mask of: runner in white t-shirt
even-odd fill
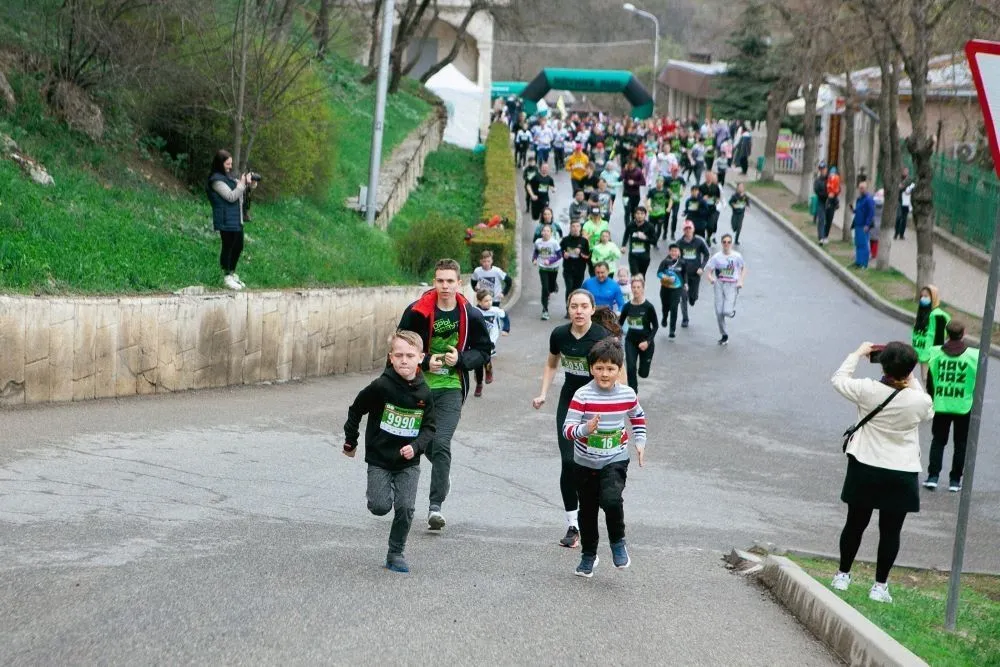
[[[736,301],[739,291],[743,286],[747,270],[743,257],[740,253],[732,250],[733,242],[733,236],[727,233],[721,238],[722,250],[711,257],[704,268],[704,274],[710,283],[714,284],[715,310],[721,337],[717,344],[727,345],[729,337],[726,330],[725,323],[725,317],[735,318],[736,310]]]

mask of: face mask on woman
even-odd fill
[[[931,304],[931,298],[929,297],[920,297],[919,302],[920,306],[924,306],[924,307],[932,305]]]

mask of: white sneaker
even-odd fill
[[[428,526],[430,530],[441,530],[446,524],[445,519],[440,511],[430,511],[428,515]]]
[[[846,591],[850,585],[851,579],[851,575],[848,573],[840,572],[838,571],[833,578],[830,585],[833,589],[841,591]]]
[[[892,603],[893,599],[889,593],[887,583],[883,584],[875,583],[870,590],[869,597],[872,600],[884,603]]]
[[[238,275],[238,274],[233,273],[232,276],[238,284],[239,284],[240,288],[244,288],[247,286],[245,284]]]
[[[224,285],[230,289],[239,291],[238,290],[242,289],[241,285],[236,279],[233,274],[227,274],[224,278]]]

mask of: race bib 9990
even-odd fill
[[[423,413],[423,409],[406,409],[400,408],[390,403],[386,403],[382,416],[380,426],[381,430],[394,435],[414,438],[419,434]]]

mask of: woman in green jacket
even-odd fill
[[[927,364],[931,356],[933,348],[944,344],[946,337],[945,328],[951,319],[950,315],[941,308],[938,289],[933,285],[928,285],[921,288],[917,313],[912,333],[912,344],[918,355],[918,359],[921,366],[921,379],[926,381],[927,373]]]

